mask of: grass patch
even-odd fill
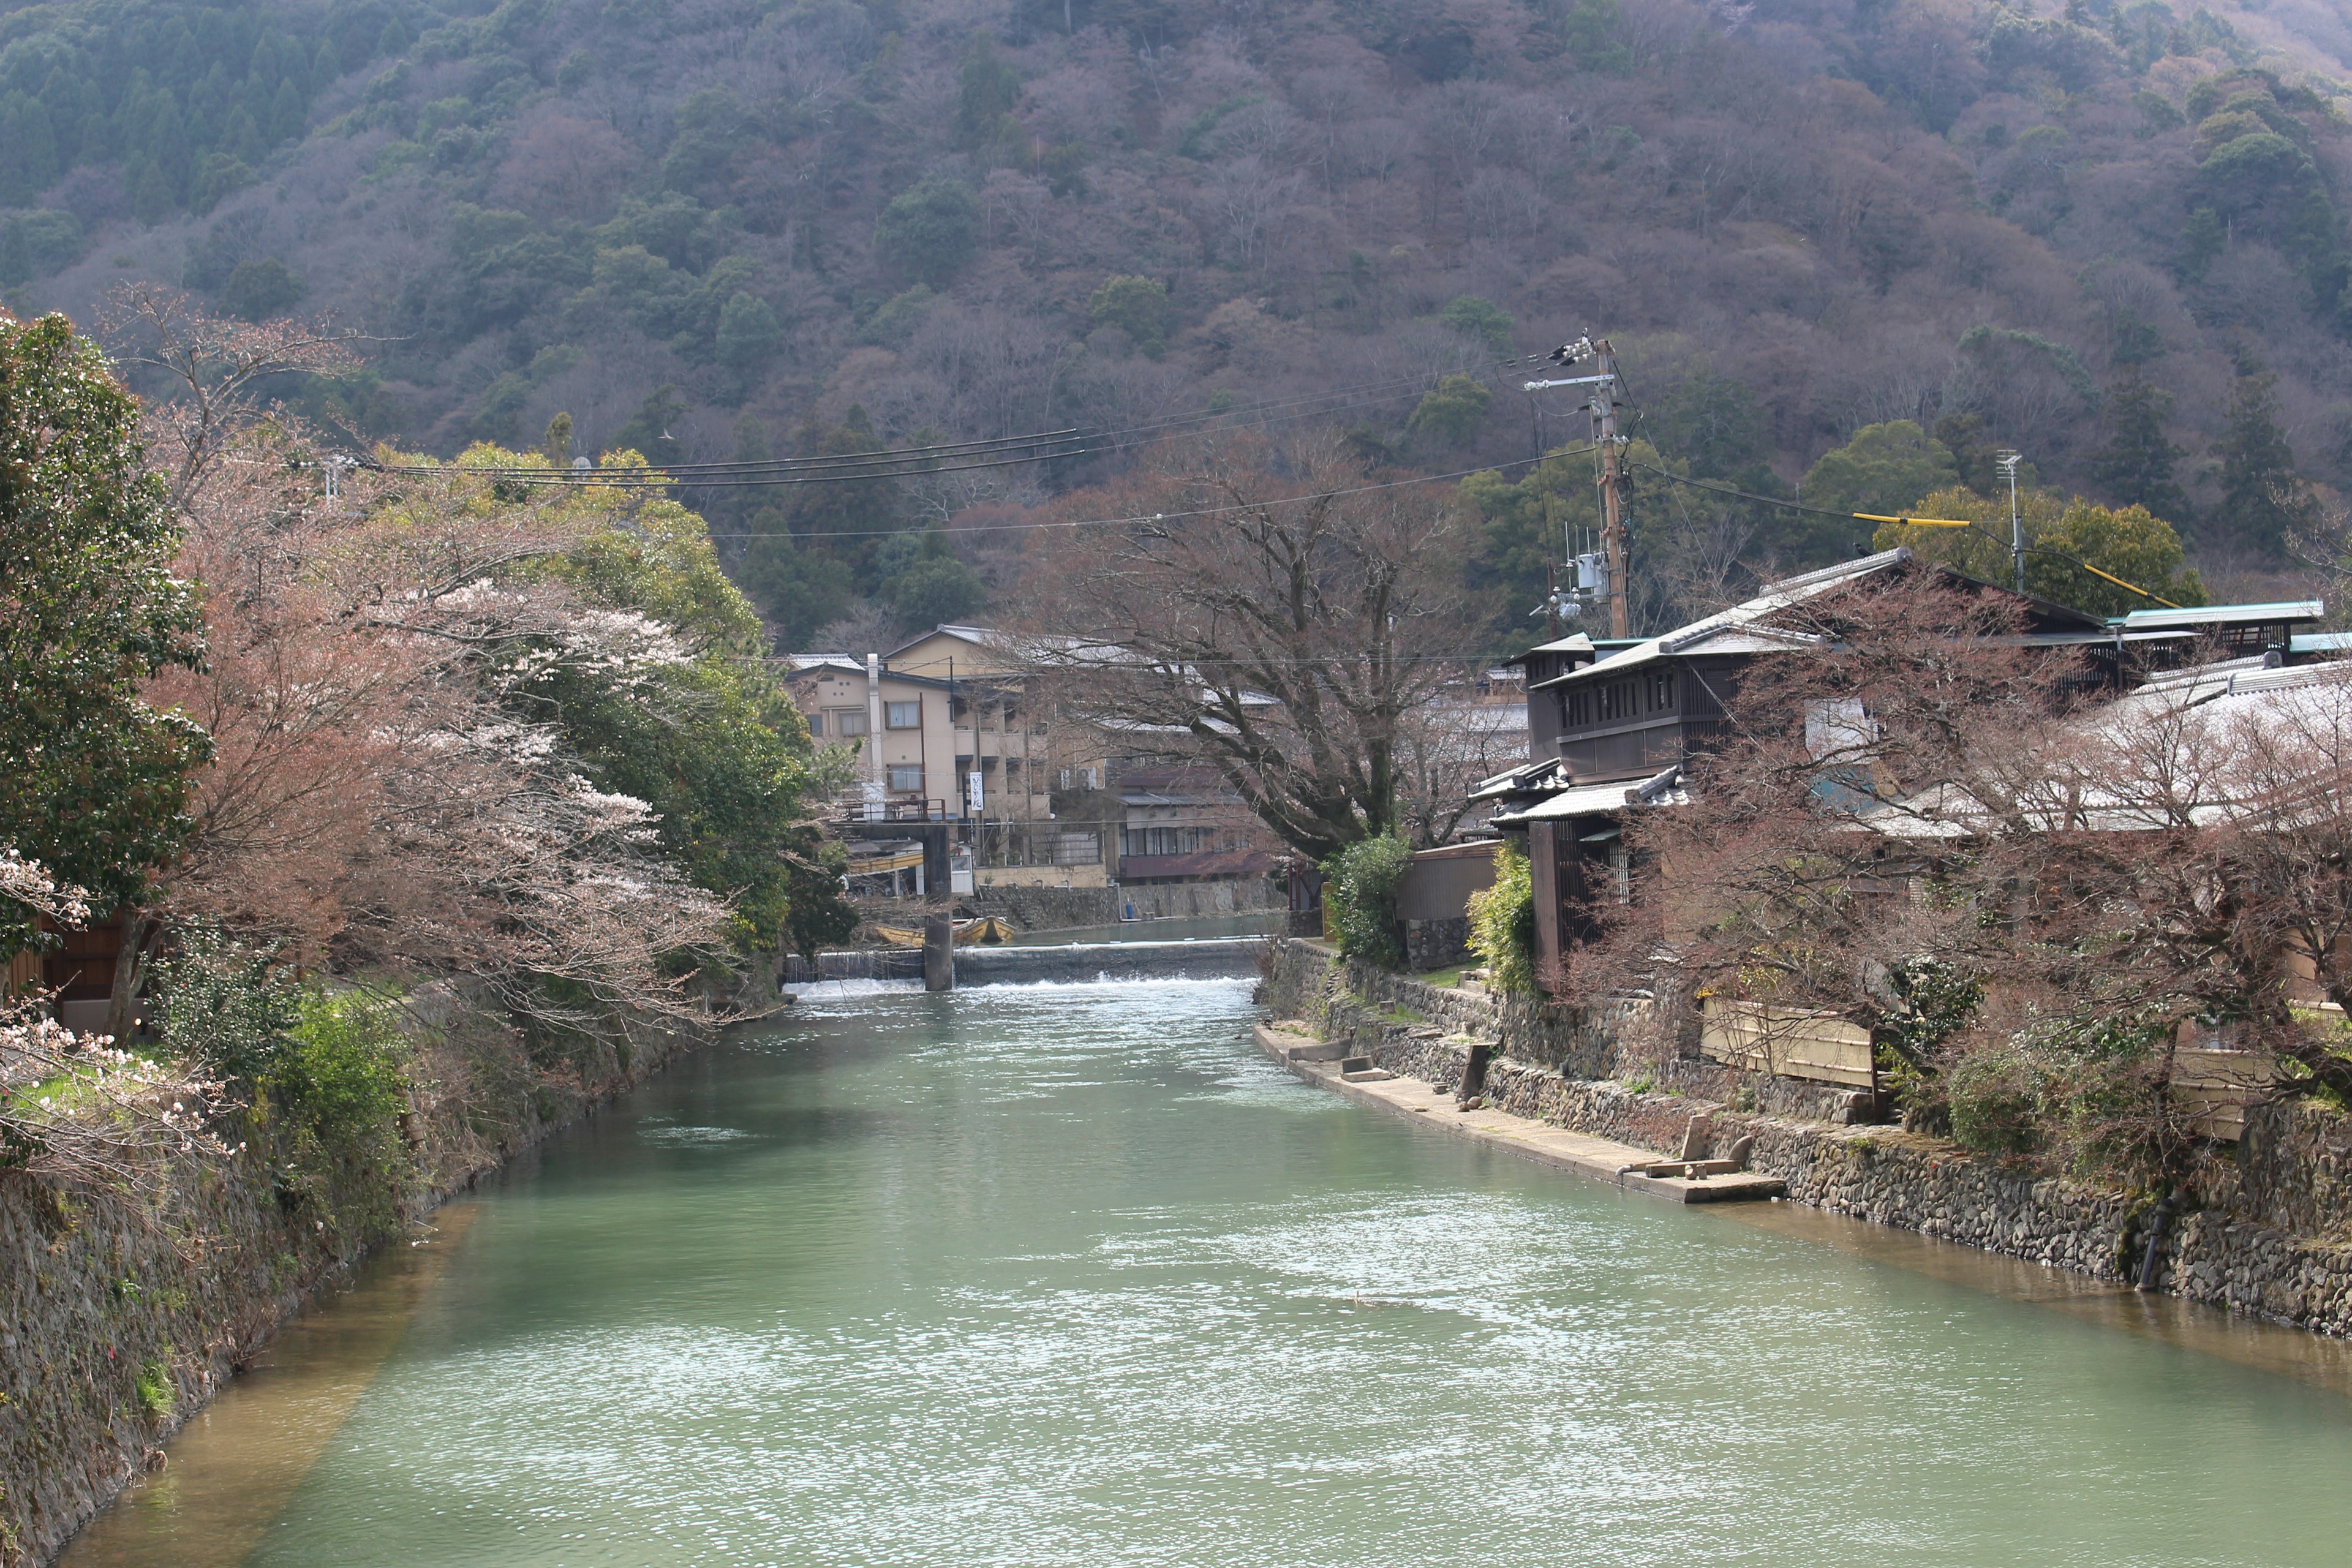
[[[1427,1023],[1425,1016],[1412,1009],[1392,1004],[1380,1010],[1377,1016],[1386,1023],[1415,1025]]]
[[[150,1360],[142,1366],[134,1381],[134,1387],[140,1405],[152,1421],[162,1422],[172,1415],[176,1404],[176,1394],[165,1363],[159,1360]]]
[[[1413,977],[1423,983],[1436,987],[1451,989],[1460,987],[1465,972],[1465,966],[1456,966],[1425,973]]]

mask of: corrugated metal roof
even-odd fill
[[[1602,658],[1595,662],[1531,688],[1549,689],[1589,679],[1608,679],[1664,656],[1696,651],[1699,645],[1723,633],[1743,632],[1748,637],[1775,635],[1753,624],[1779,611],[1804,602],[1840,586],[1911,561],[1909,550],[1901,547],[1780,580],[1769,585],[1764,593],[1739,605]],[[1765,651],[1801,645],[1802,639],[1779,633],[1780,640],[1756,647],[1727,647],[1723,651]]]
[[[2263,624],[2320,619],[2325,614],[2324,601],[2307,600],[2253,604],[2194,606],[2179,608],[2132,611],[2120,619],[2126,631],[2230,624]]]

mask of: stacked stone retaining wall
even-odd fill
[[[0,1568],[44,1563],[142,1468],[160,1464],[162,1444],[311,1299],[345,1279],[365,1253],[368,1238],[341,1236],[281,1189],[264,1132],[247,1129],[247,1152],[224,1166],[189,1163],[164,1168],[160,1193],[137,1197],[66,1190],[19,1171],[0,1171]],[[502,1140],[482,1142],[463,1120],[425,1121],[425,1142],[414,1151],[426,1187],[406,1195],[408,1215],[420,1215],[560,1127],[568,1125],[664,1066],[689,1040],[680,1036],[585,1080],[538,1084],[512,1106]]]
[[[1751,1168],[1784,1181],[1790,1201],[2114,1281],[2136,1277],[2149,1234],[2150,1195],[2049,1174],[2026,1163],[1976,1155],[1946,1140],[1831,1120],[1852,1107],[1850,1093],[1696,1061],[1619,1058],[1622,1014],[1595,1018],[1548,1004],[1512,1003],[1343,962],[1320,943],[1277,943],[1260,998],[1277,1016],[1304,1018],[1389,1070],[1456,1091],[1475,1040],[1500,1048],[1487,1067],[1483,1093],[1496,1109],[1664,1153],[1677,1152],[1695,1115],[1706,1117],[1714,1151],[1752,1136]],[[2310,1105],[2255,1107],[2238,1163],[2201,1188],[2189,1212],[2164,1232],[2158,1248],[2158,1286],[2194,1300],[2336,1335],[2352,1334],[2352,1118]]]

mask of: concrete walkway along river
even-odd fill
[[[272,1372],[232,1388],[174,1447],[174,1461],[85,1531],[65,1563],[546,1567],[600,1564],[2340,1564],[2352,1512],[2352,1415],[2339,1346],[2316,1340],[2287,1376],[1977,1288],[2019,1277],[2013,1263],[1943,1278],[1755,1225],[1633,1195],[1424,1131],[1294,1079],[1255,1047],[1245,981],[996,985],[931,997],[869,983],[810,996],[798,1016],[699,1055],[515,1170],[312,1327],[353,1309],[405,1314],[405,1331],[289,1336]]]

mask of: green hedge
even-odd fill
[[[1407,841],[1392,834],[1358,841],[1332,856],[1323,866],[1327,879],[1324,896],[1335,938],[1342,952],[1389,969],[1402,968],[1405,957],[1396,907],[1397,892],[1412,855]]]

